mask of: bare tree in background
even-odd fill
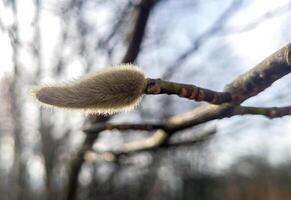
[[[59,2],[35,0],[32,5],[34,13],[29,27],[31,38],[25,41],[22,36],[26,30],[22,30],[21,1],[3,1],[3,9],[11,14],[12,22],[6,23],[0,9],[0,30],[11,44],[13,69],[11,76],[3,78],[1,82],[0,128],[1,158],[3,163],[0,172],[0,199],[191,199],[195,198],[215,200],[217,193],[229,195],[225,198],[234,199],[233,191],[237,191],[231,184],[234,179],[228,181],[223,176],[216,179],[203,173],[203,169],[207,169],[207,158],[202,157],[207,151],[207,146],[216,132],[216,127],[206,123],[212,120],[246,114],[261,115],[273,118],[290,115],[290,107],[247,107],[240,104],[246,100],[258,94],[276,81],[290,72],[290,44],[284,47],[244,74],[236,78],[222,92],[232,97],[225,102],[200,106],[200,103],[194,103],[193,110],[177,115],[175,101],[167,96],[163,96],[156,101],[156,107],[148,97],[132,116],[128,113],[111,116],[92,115],[87,117],[77,115],[71,116],[62,112],[52,112],[39,107],[28,96],[29,89],[34,85],[38,85],[49,74],[52,79],[65,80],[75,66],[74,62],[80,62],[82,66],[82,75],[91,72],[100,67],[123,63],[137,63],[141,66],[148,66],[143,62],[148,53],[159,48],[167,38],[168,29],[173,24],[155,24],[154,17],[159,17],[168,4],[175,4],[179,13],[188,7],[198,12],[202,5],[212,1],[134,0],[114,1],[88,0],[68,0]],[[244,27],[228,27],[227,23],[235,13],[241,10],[245,2],[241,0],[232,0],[218,15],[205,31],[194,33],[189,46],[185,50],[176,51],[177,55],[159,67],[159,76],[166,81],[178,75],[182,77],[187,61],[201,53],[203,48],[211,39],[250,30],[266,20],[285,12],[284,6],[270,11]],[[53,59],[47,59],[46,51],[43,42],[46,33],[42,32],[42,22],[46,12],[53,13],[60,24],[58,41],[53,51]],[[207,91],[200,87],[196,100],[205,100],[211,103],[212,99],[219,99],[220,92],[213,91],[210,102]],[[190,86],[180,85],[186,92],[175,92],[177,96],[191,98],[193,81]],[[105,24],[98,24],[105,11],[110,14]],[[108,134],[119,137],[104,147],[104,143],[109,143]],[[258,187],[260,178],[257,184],[249,185],[248,190]],[[127,123],[117,123],[111,122],[119,118]],[[260,190],[267,188],[272,192],[269,185],[263,185]],[[201,67],[193,66],[194,71],[201,71]],[[5,163],[5,156],[14,161]],[[156,71],[149,66],[143,70]],[[157,80],[154,84],[164,90]],[[22,54],[26,55],[30,63],[27,63]],[[283,193],[288,190],[282,189],[277,198]],[[266,165],[254,162],[258,167]],[[164,92],[173,94],[173,90]],[[87,129],[82,131],[84,123]],[[49,68],[46,61],[50,60]],[[266,173],[271,169],[265,169]]]

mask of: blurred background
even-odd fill
[[[271,54],[291,41],[291,1],[284,0],[89,0],[1,0],[0,5],[0,161],[0,199],[65,199],[70,179],[70,164],[86,137],[82,130],[89,120],[85,114],[42,108],[30,95],[31,89],[37,85],[46,84],[74,79],[98,69],[129,61],[135,63],[144,70],[147,77],[157,78],[197,85],[215,90],[223,90],[224,86]],[[291,117],[287,117],[271,120],[261,116],[237,116],[230,118],[213,121],[187,130],[174,135],[173,140],[185,140],[206,132],[215,132],[213,136],[205,141],[197,144],[179,146],[140,152],[120,157],[118,162],[92,159],[84,160],[77,175],[77,183],[74,199],[254,199],[291,199]],[[161,122],[174,115],[188,111],[203,104],[185,100],[177,96],[147,96],[135,111],[113,116],[110,121],[119,123],[130,122]],[[260,106],[289,106],[291,101],[291,80],[289,74],[275,83],[268,89],[257,96],[246,101],[243,105]],[[97,151],[107,151],[117,148],[125,142],[140,140],[149,136],[149,132],[137,131],[120,132],[115,130],[102,132],[91,148]],[[136,30],[144,27],[136,27],[141,12],[145,7],[148,11],[148,18],[145,23],[141,46],[135,50],[136,55],[125,59]]]

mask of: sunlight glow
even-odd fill
[[[271,18],[261,19],[255,28],[251,29],[248,31],[232,35],[226,38],[230,46],[236,53],[246,65],[250,65],[247,67],[252,67],[252,64],[255,64],[278,49],[286,44],[282,37],[282,28],[286,25],[288,14],[290,17],[290,13],[288,13],[288,6],[285,5],[291,1],[285,0],[255,0],[248,8],[244,9],[234,16],[231,21],[231,26],[241,28],[254,21],[266,13],[270,13],[274,10],[283,7],[287,8],[282,10],[282,14],[279,14],[275,17]]]

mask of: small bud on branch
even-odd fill
[[[174,94],[191,100],[204,101],[214,104],[219,104],[231,102],[232,98],[231,93],[225,92],[217,92],[191,85],[169,82],[158,79],[146,79],[143,72],[134,65],[127,64],[99,70],[94,74],[84,77],[76,81],[61,85],[45,86],[34,91],[34,95],[38,101],[44,104],[63,108],[82,110],[91,113],[103,113],[107,114],[131,110],[137,106],[144,94],[167,94],[169,95]]]

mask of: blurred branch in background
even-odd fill
[[[216,79],[224,85],[224,73],[228,72],[226,66],[240,66],[239,60],[221,67],[220,58],[202,60],[213,67],[207,70],[207,65],[197,65],[192,59],[204,50],[208,52],[218,50],[206,48],[217,35],[223,42],[228,35],[255,30],[259,25],[288,13],[290,9],[290,2],[269,9],[243,25],[231,22],[237,13],[246,12],[246,7],[258,1],[232,0],[218,3],[214,1],[170,0],[114,0],[110,1],[96,0],[65,0],[59,1],[49,0],[26,2],[10,0],[0,1],[0,47],[1,59],[0,76],[1,80],[0,131],[0,199],[154,199],[243,199],[243,197],[257,199],[266,199],[265,192],[276,199],[285,199],[290,195],[289,164],[280,168],[270,168],[267,161],[256,158],[248,158],[240,160],[227,171],[216,173],[211,167],[214,162],[212,151],[216,151],[215,142],[220,139],[219,128],[211,126],[210,121],[239,115],[255,115],[275,118],[291,115],[290,106],[271,105],[248,106],[240,105],[246,100],[257,95],[290,72],[290,44],[229,84],[222,93],[231,95],[226,104],[219,101],[217,105],[204,105],[184,113],[190,107],[184,107],[182,114],[171,116],[181,112],[180,108],[170,102],[185,104],[177,97],[160,99],[156,96],[145,97],[144,101],[152,110],[152,116],[146,118],[137,112],[110,116],[90,115],[87,119],[88,127],[83,134],[80,130],[85,116],[48,111],[37,106],[28,96],[32,85],[56,79],[64,79],[78,76],[93,71],[102,66],[125,62],[137,63],[145,69],[146,74],[163,77],[167,80],[177,76],[191,76],[190,84],[200,84],[195,78],[201,77],[207,80]],[[199,99],[204,96],[203,88],[195,92],[186,87],[164,87],[167,91],[162,91],[158,84],[154,84],[153,93],[165,93],[191,98],[192,93]],[[229,149],[219,165],[231,165],[228,159],[239,147]],[[206,70],[207,74],[198,73],[185,74],[183,70],[189,60],[191,69],[198,71]],[[224,147],[228,148],[229,142],[227,136],[222,134]],[[225,60],[229,59],[228,51],[224,49],[220,55]],[[196,30],[206,22],[211,24],[204,31]],[[282,44],[274,42],[277,37],[270,40],[274,48]],[[182,34],[171,41],[165,41],[175,34]],[[290,91],[286,80],[278,83],[283,85]],[[239,130],[231,126],[227,132],[235,132]],[[288,32],[287,20],[283,27]],[[221,72],[214,75],[214,68]],[[163,115],[162,120],[158,121],[158,115]],[[284,161],[289,162],[287,152]],[[291,40],[288,36],[283,43]],[[247,128],[243,123],[238,127]],[[175,26],[176,22],[185,26]],[[145,55],[156,51],[158,55],[151,54]],[[290,102],[286,94],[285,101]],[[270,27],[270,31],[276,28]],[[271,122],[276,125],[277,121]]]
[[[23,157],[24,146],[23,139],[23,116],[21,104],[22,100],[21,93],[21,83],[24,78],[21,72],[21,64],[19,59],[21,42],[20,41],[18,11],[17,6],[15,0],[10,2],[10,8],[13,13],[13,23],[7,29],[11,45],[13,48],[12,56],[13,64],[13,78],[11,84],[11,91],[10,95],[11,105],[11,114],[13,121],[14,153],[13,166],[10,172],[10,182],[7,184],[10,185],[15,189],[11,190],[8,190],[8,198],[12,199],[16,199],[27,198],[25,190],[27,190],[28,185],[27,182],[26,165],[26,161]]]
[[[224,35],[235,34],[244,32],[249,31],[255,28],[263,22],[267,20],[269,20],[275,17],[286,14],[288,12],[290,12],[291,3],[290,2],[286,4],[285,4],[282,6],[275,8],[272,10],[265,13],[254,20],[250,22],[244,26],[230,27],[225,27],[219,31],[219,34]]]
[[[149,18],[150,12],[153,8],[155,4],[156,0],[142,0],[136,9],[138,9],[138,15],[135,22],[131,39],[128,45],[128,48],[126,52],[124,57],[121,62],[124,63],[131,63],[135,61],[138,55],[140,48],[145,32],[147,23]],[[87,135],[81,147],[76,156],[72,161],[70,165],[68,184],[65,190],[65,194],[64,199],[72,200],[76,198],[76,194],[78,186],[78,178],[81,167],[84,161],[84,156],[87,150],[91,149],[95,141],[98,137],[97,133],[96,135]]]
[[[123,59],[122,58],[122,63],[133,63],[136,59],[140,50],[140,47],[142,43],[145,34],[146,26],[147,25],[151,10],[152,10],[156,2],[159,2],[156,0],[150,0],[146,1],[144,0],[137,6],[138,12],[133,30],[131,36],[128,46],[128,48]]]
[[[216,128],[212,128],[208,130],[202,131],[197,135],[194,138],[183,141],[175,142],[170,141],[172,140],[167,140],[167,142],[163,142],[166,138],[166,133],[161,130],[157,131],[154,135],[147,139],[123,144],[121,148],[117,150],[106,152],[99,152],[95,150],[88,150],[85,154],[85,161],[93,162],[104,161],[109,161],[122,162],[118,159],[137,153],[146,151],[150,152],[154,152],[163,149],[168,149],[182,147],[192,146],[196,144],[204,142],[210,139],[216,132]],[[96,131],[94,134],[98,134]],[[91,132],[86,134],[92,134]]]
[[[167,67],[167,71],[163,74],[162,79],[170,79],[172,75],[176,73],[186,60],[187,58],[191,56],[195,53],[212,37],[218,32],[220,32],[224,27],[227,22],[235,12],[236,11],[241,7],[243,1],[241,0],[233,0],[229,7],[216,19],[210,28],[209,28],[201,34],[192,42],[192,46],[181,54],[176,58],[175,62],[171,63],[171,65]]]

